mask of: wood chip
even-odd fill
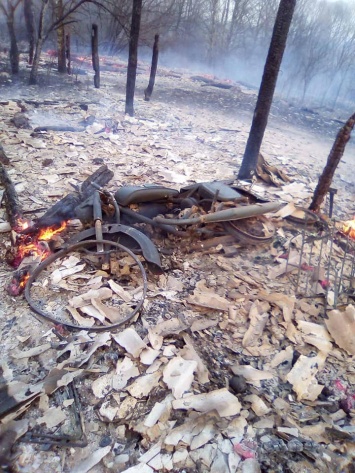
[[[221,417],[233,416],[240,413],[241,405],[237,397],[224,388],[211,392],[197,395],[188,395],[181,399],[175,400],[173,403],[173,409],[183,409],[187,410],[192,409],[202,412],[208,412],[214,410],[216,410]]]

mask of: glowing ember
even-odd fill
[[[16,226],[15,230],[19,233],[20,233],[29,228],[32,223],[30,220],[26,220],[22,218],[17,218],[16,221]]]
[[[344,222],[343,226],[342,231],[351,238],[355,240],[355,218],[352,220]]]
[[[19,288],[21,292],[22,292],[22,291],[25,287],[28,280],[30,276],[30,274],[28,273],[26,274],[25,274],[19,284]]]
[[[41,261],[47,257],[50,253],[50,250],[48,246],[45,242],[50,240],[53,236],[63,231],[66,227],[66,222],[62,222],[59,227],[57,226],[40,229],[38,234],[34,236],[27,235],[23,235],[19,237],[18,242],[18,250],[17,254],[16,259],[21,261],[24,257],[29,256],[39,256]]]

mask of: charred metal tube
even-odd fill
[[[167,219],[163,217],[157,217],[153,220],[159,224],[182,225],[191,225],[205,223],[209,223],[222,222],[242,219],[264,214],[270,212],[277,211],[283,204],[272,202],[267,202],[269,203],[258,204],[233,208],[219,211],[201,216],[184,219]]]
[[[153,226],[158,227],[166,231],[167,232],[175,234],[177,236],[182,236],[183,238],[184,234],[183,233],[177,230],[172,226],[170,224],[170,219],[164,219],[164,224],[159,223],[156,219],[152,219],[142,215],[125,207],[120,207],[120,209],[121,213],[125,214],[140,222],[149,224]]]

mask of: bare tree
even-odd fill
[[[99,45],[98,38],[98,25],[96,24],[92,24],[91,42],[92,56],[92,63],[95,74],[94,77],[94,84],[95,88],[100,88],[100,65],[99,60],[98,43]]]
[[[140,27],[142,8],[142,0],[133,0],[132,16],[131,25],[129,47],[129,53],[127,73],[126,92],[126,98],[125,113],[129,114],[130,116],[134,116],[134,98],[136,78],[136,74],[138,55],[138,46]]]
[[[8,0],[5,4],[5,0],[0,0],[0,10],[5,14],[6,20],[10,41],[10,51],[9,51],[11,70],[12,74],[18,74],[19,70],[19,54],[16,36],[15,31],[15,12],[21,1],[22,0]]]
[[[42,2],[39,19],[38,30],[35,52],[29,80],[30,85],[37,84],[37,78],[40,58],[42,50],[43,43],[45,38],[44,37],[44,21],[45,15],[48,5],[48,0],[42,0]]]
[[[255,173],[259,153],[267,123],[279,71],[283,55],[286,45],[287,37],[296,3],[296,0],[280,0],[279,8],[277,13],[271,41],[256,105],[252,123],[241,167],[238,176],[239,179],[251,179]]]
[[[60,20],[64,17],[64,9],[63,0],[55,0],[55,12],[56,18],[59,23],[56,29],[57,35],[57,40],[58,62],[58,73],[67,73],[66,60],[65,34],[65,29],[64,22]]]
[[[313,196],[309,209],[316,212],[319,212],[322,203],[329,190],[336,169],[344,153],[346,145],[350,139],[352,130],[353,130],[355,123],[355,113],[347,120],[346,124],[342,127],[338,133],[335,141],[328,157],[327,163],[320,177]]]
[[[34,17],[33,4],[33,0],[24,0],[24,14],[27,33],[29,45],[29,53],[28,62],[31,66],[34,56],[34,52],[36,37],[36,33]]]
[[[66,4],[67,8],[63,7],[63,13],[61,17],[56,19],[45,29],[45,17],[47,10],[49,0],[41,0],[41,6],[38,23],[38,32],[33,63],[30,75],[30,84],[36,84],[38,77],[38,71],[40,58],[44,41],[48,38],[49,34],[65,23],[65,22],[69,16],[78,10],[83,5],[88,2],[92,2],[101,6],[101,4],[92,0],[85,0],[71,1]],[[65,37],[64,39],[64,60],[65,62]]]
[[[155,80],[157,69],[159,53],[159,34],[155,35],[153,48],[152,59],[150,75],[148,86],[145,90],[144,93],[146,102],[147,101],[149,101],[154,88]]]

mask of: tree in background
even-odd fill
[[[36,37],[36,33],[34,17],[33,4],[33,0],[24,0],[24,15],[29,45],[29,51],[28,62],[31,66],[34,56],[34,52]]]
[[[135,91],[136,75],[138,56],[138,44],[140,28],[142,9],[142,0],[133,0],[132,16],[131,25],[129,47],[129,53],[127,73],[126,92],[126,96],[125,113],[129,114],[130,116],[134,116],[134,95]]]
[[[293,15],[296,3],[296,0],[280,0],[279,8],[277,13],[271,41],[256,105],[252,123],[241,167],[238,176],[239,179],[251,179],[255,173],[257,163],[261,145],[266,127],[282,59],[286,45],[287,38]]]
[[[12,74],[18,74],[19,70],[19,54],[16,36],[15,31],[15,12],[21,1],[22,0],[8,0],[5,4],[5,0],[0,0],[0,10],[5,14],[6,20],[9,35],[10,43],[10,48],[9,53],[11,69]]]

